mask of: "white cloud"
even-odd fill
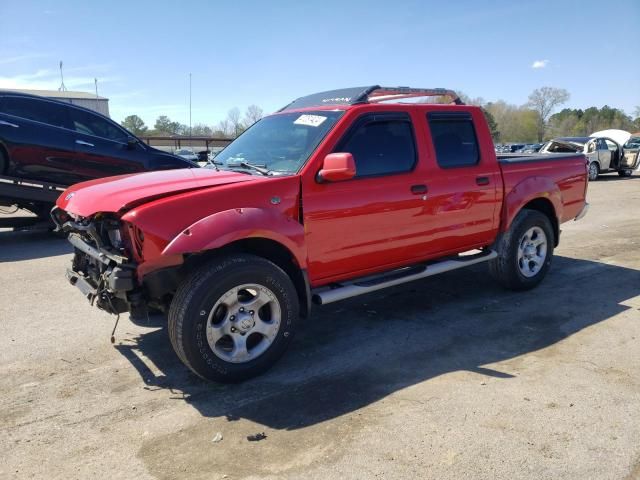
[[[13,56],[4,56],[0,55],[0,65],[5,65],[22,62],[35,59],[47,57],[43,54],[33,53],[34,54],[29,54]]]
[[[545,68],[549,64],[549,60],[546,59],[542,60],[537,60],[532,63],[531,68],[536,69],[541,69]]]
[[[13,75],[14,76],[0,76],[0,88],[11,89],[29,89],[52,90],[57,89],[60,85],[60,74],[58,70],[50,69],[40,69],[33,73]],[[70,90],[93,90],[94,86],[94,78],[98,77],[98,84],[111,83],[119,81],[119,77],[76,75],[65,75],[64,80],[65,86]],[[69,71],[86,71],[87,69],[83,67],[78,67]]]

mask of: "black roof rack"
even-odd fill
[[[463,105],[463,103],[457,94],[452,90],[441,88],[433,88],[429,89],[404,87],[383,87],[377,85],[366,87],[354,87],[322,92],[298,98],[286,106],[279,110],[279,112],[303,108],[333,105],[349,105],[379,102],[410,98],[447,96],[451,98],[451,103],[458,105]]]

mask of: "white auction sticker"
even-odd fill
[[[316,127],[320,126],[327,118],[327,117],[316,115],[303,114],[294,121],[294,124],[296,124]]]

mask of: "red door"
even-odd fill
[[[356,164],[356,178],[348,181],[329,183],[309,182],[304,188],[303,209],[309,260],[309,275],[312,283],[317,284],[368,273],[405,262],[415,254],[415,249],[423,242],[424,230],[418,218],[423,210],[423,189],[417,169],[418,159],[414,128],[408,113],[366,113],[357,119],[334,148],[333,152],[351,152]]]
[[[420,216],[420,222],[424,229],[426,245],[424,251],[431,257],[449,253],[455,253],[492,243],[497,233],[502,193],[502,181],[494,153],[485,150],[492,143],[479,141],[489,132],[476,132],[475,125],[484,125],[481,112],[475,112],[481,116],[474,121],[471,111],[433,111],[425,112],[416,124],[418,132],[430,152],[424,163],[422,183],[428,186],[427,198]]]

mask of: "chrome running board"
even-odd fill
[[[477,254],[458,257],[427,264],[420,264],[390,271],[378,275],[365,277],[312,290],[312,297],[314,304],[323,305],[405,283],[476,264],[494,259],[498,256],[495,251],[491,250]]]

